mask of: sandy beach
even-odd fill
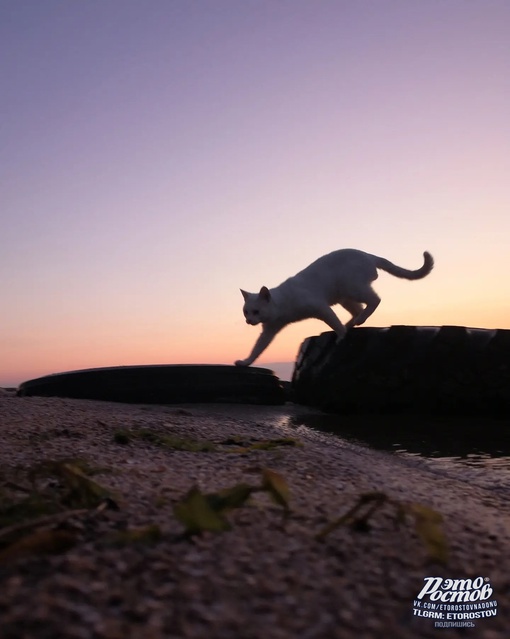
[[[40,525],[31,527],[5,520],[0,532],[0,614],[2,639],[41,638],[92,639],[210,639],[449,638],[503,639],[509,636],[510,613],[508,559],[510,552],[510,502],[506,495],[449,478],[410,461],[342,442],[339,438],[294,425],[292,416],[304,409],[290,405],[278,407],[222,405],[155,406],[46,398],[20,398],[4,390],[0,395],[1,450],[0,493],[3,509],[28,495],[37,481],[40,491],[57,490],[62,479],[41,478],[33,471],[43,462],[87,463],[94,480],[113,495],[90,508],[72,506],[56,514],[38,513]],[[289,487],[288,512],[265,491],[254,492],[248,501],[224,514],[230,529],[187,536],[174,508],[194,485],[207,494],[241,484],[260,485],[268,468]],[[451,604],[428,608],[418,596],[430,577],[469,580],[474,589],[483,582],[497,616],[485,616],[480,591],[460,611]],[[339,526],[322,538],[316,537],[329,523],[349,511],[363,495],[376,493],[379,506],[365,524]],[[447,544],[446,563],[435,557],[412,513],[438,513],[443,523],[424,523],[429,540],[441,529]],[[407,515],[397,522],[398,505],[408,504]],[[37,532],[36,543],[19,543]],[[445,627],[459,621],[474,627]]]

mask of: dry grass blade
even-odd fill
[[[158,524],[151,524],[143,527],[133,528],[116,532],[110,539],[113,545],[118,546],[124,546],[134,544],[152,544],[158,542],[162,537],[162,531]]]
[[[112,439],[117,443],[123,445],[127,445],[134,441],[141,441],[146,442],[164,449],[180,451],[197,452],[214,452],[217,450],[214,443],[206,440],[198,440],[180,437],[170,434],[162,433],[146,428],[134,428],[130,429],[122,429],[115,432]]]
[[[45,554],[55,554],[64,552],[76,544],[77,538],[74,532],[66,530],[54,530],[42,529],[27,535],[9,545],[0,552],[0,563],[5,563],[13,561],[26,556]]]
[[[261,440],[257,440],[251,439],[246,441],[239,437],[233,436],[219,443],[226,446],[235,446],[228,451],[232,453],[245,454],[254,451],[273,451],[285,446],[292,447],[301,447],[304,445],[300,441],[294,438],[280,438]]]
[[[0,545],[10,544],[14,538],[19,538],[19,536],[27,531],[53,524],[53,526],[73,517],[81,516],[90,512],[88,509],[75,509],[41,517],[17,524],[5,527],[0,530]]]
[[[383,493],[377,492],[363,494],[359,497],[357,502],[343,515],[326,525],[315,537],[317,540],[321,540],[341,526],[346,525],[356,526],[359,529],[367,529],[369,519],[375,511],[384,503],[388,501],[388,497]],[[366,504],[370,504],[370,506],[362,516],[358,515]]]

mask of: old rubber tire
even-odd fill
[[[429,327],[407,326],[393,326],[389,328],[357,328],[349,331],[344,339],[337,344],[335,334],[330,332],[306,339],[301,346],[292,381],[292,400],[298,403],[337,413],[396,412],[506,415],[510,414],[510,330],[475,329],[458,326]]]
[[[212,402],[265,404],[282,404],[286,400],[282,384],[271,370],[257,367],[240,367],[224,365],[145,365],[88,369],[55,374],[23,382],[18,389],[18,396],[46,396],[113,401],[131,403],[167,403]]]

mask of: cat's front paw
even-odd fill
[[[250,363],[249,360],[239,360],[235,361],[235,366],[249,366]]]

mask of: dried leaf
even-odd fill
[[[447,564],[449,551],[446,537],[442,526],[443,518],[441,514],[433,509],[418,503],[411,503],[409,504],[404,504],[404,508],[414,517],[415,529],[417,533],[424,543],[431,559],[443,564]]]
[[[210,504],[206,496],[195,486],[188,492],[182,500],[174,505],[173,509],[175,517],[185,526],[187,534],[196,534],[205,531],[219,532],[227,530],[230,530],[230,524],[221,513],[213,508]]]
[[[79,467],[70,463],[62,463],[56,462],[52,464],[53,471],[62,479],[69,491],[66,500],[68,504],[85,508],[90,507],[95,507],[100,504],[103,500],[112,498],[111,492],[100,484],[85,475]]]
[[[243,506],[256,488],[245,483],[239,483],[230,488],[224,489],[218,492],[206,494],[205,497],[212,509],[217,512],[221,512]]]
[[[289,510],[289,503],[290,493],[288,485],[284,477],[275,471],[266,468],[262,470],[262,479],[263,477],[262,489],[267,491],[275,502],[283,507],[286,511]]]

